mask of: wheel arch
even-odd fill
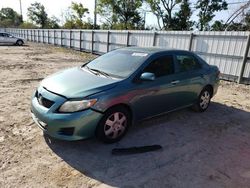
[[[16,45],[20,40],[24,45],[24,41],[21,39],[17,39],[16,41]]]
[[[132,109],[128,104],[122,103],[117,103],[119,104],[115,104],[107,108],[104,112],[105,113],[109,110],[113,108],[120,107],[122,107],[126,109],[126,111],[127,109],[130,115],[132,123],[133,121],[134,116],[133,113]]]
[[[212,98],[214,93],[214,90],[213,86],[211,84],[207,84],[203,89],[204,91],[204,89],[208,89],[211,93],[210,92]]]

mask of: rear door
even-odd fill
[[[204,77],[206,69],[203,68],[201,63],[199,61],[193,54],[186,52],[176,52],[175,56],[177,67],[176,66],[177,72],[176,74],[179,78],[180,82],[184,87],[185,85],[185,92],[183,92],[183,104],[188,105],[189,105],[195,102],[206,81]]]

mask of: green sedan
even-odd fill
[[[106,143],[113,143],[119,141],[126,133],[130,126],[141,120],[183,108],[190,107],[199,112],[203,112],[208,108],[211,99],[217,92],[219,80],[219,69],[215,66],[208,65],[204,60],[192,52],[180,50],[172,50],[156,48],[143,48],[131,47],[112,51],[101,56],[80,67],[73,68],[56,73],[44,79],[38,88],[34,93],[31,104],[31,112],[33,119],[42,130],[47,134],[58,139],[69,140],[76,140],[88,138],[94,136]]]

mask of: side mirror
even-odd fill
[[[147,72],[145,72],[141,74],[140,79],[144,81],[154,81],[155,79],[155,74],[153,73]]]

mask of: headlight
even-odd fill
[[[73,101],[67,101],[59,108],[59,112],[75,112],[83,110],[89,108],[94,105],[97,101],[97,99],[92,99],[90,100]]]

